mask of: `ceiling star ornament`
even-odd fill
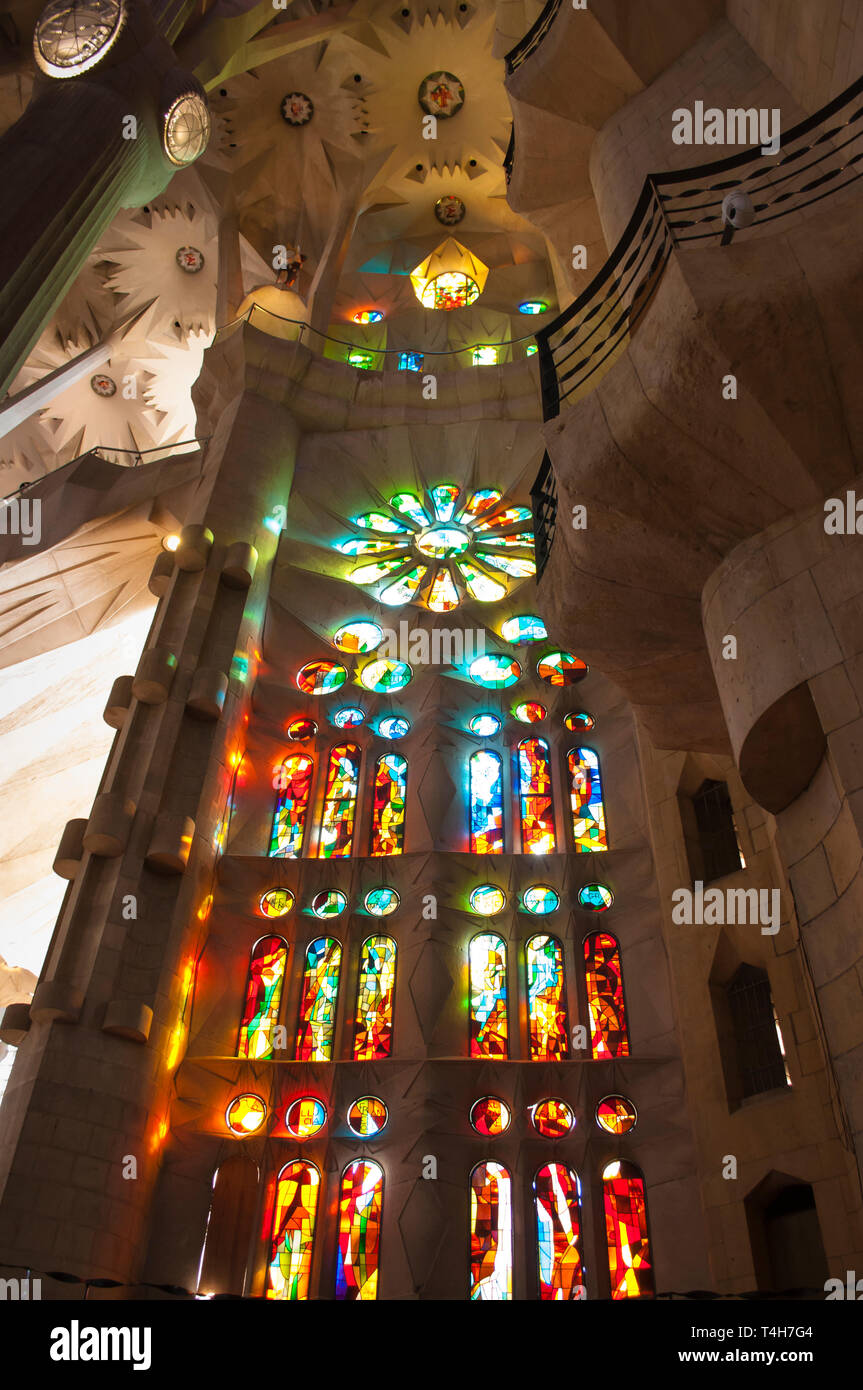
[[[182,246],[177,250],[176,261],[181,270],[189,274],[195,274],[201,271],[204,265],[204,254],[195,246]]]
[[[425,308],[449,311],[473,304],[483,291],[489,271],[488,267],[453,237],[449,237],[410,273],[410,278],[417,298]]]
[[[418,92],[418,101],[424,112],[444,119],[453,117],[461,110],[465,100],[465,89],[459,78],[453,74],[445,71],[438,71],[425,77],[420,84]]]
[[[454,226],[462,221],[466,212],[466,207],[462,199],[452,194],[441,196],[434,204],[434,211],[437,219],[443,226]]]
[[[293,92],[288,94],[283,98],[280,109],[282,117],[289,125],[297,127],[304,126],[310,122],[314,113],[314,105],[312,101],[305,93]]]

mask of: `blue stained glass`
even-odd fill
[[[470,778],[470,848],[472,853],[504,853],[504,841],[502,762],[498,753],[484,749],[473,754],[469,760]]]
[[[410,723],[405,717],[389,716],[380,721],[378,728],[379,735],[386,739],[399,739],[405,736],[410,730]]]

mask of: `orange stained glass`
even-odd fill
[[[470,1300],[489,1301],[509,1301],[512,1297],[512,1216],[511,1179],[508,1170],[499,1163],[488,1161],[476,1165],[471,1174],[471,1204],[470,1227],[471,1253]]]
[[[267,1277],[266,1298],[281,1301],[308,1299],[316,1216],[321,1176],[315,1165],[305,1161],[297,1160],[285,1165],[278,1177]]]
[[[368,1301],[377,1299],[383,1198],[383,1172],[376,1162],[360,1159],[350,1163],[343,1173],[340,1198],[336,1278],[336,1299],[352,1301]]]
[[[353,1054],[355,1060],[376,1060],[390,1056],[392,1050],[393,1010],[396,961],[396,943],[391,937],[381,935],[368,938],[362,945],[359,974],[356,1022]]]
[[[630,1055],[619,945],[616,939],[607,932],[589,934],[584,941],[585,976],[591,1037],[591,1051],[593,1059],[605,1059],[623,1057]]]
[[[266,936],[259,939],[252,948],[247,978],[246,994],[237,1050],[238,1057],[255,1060],[272,1057],[273,1052],[271,1032],[278,1019],[288,952],[288,945],[282,937]]]
[[[507,1058],[508,1052],[506,946],[502,938],[494,933],[482,933],[472,938],[469,948],[470,1044],[470,1057],[490,1057]]]
[[[606,1166],[602,1176],[607,1246],[612,1300],[653,1296],[655,1289],[648,1229],[645,1184],[641,1172],[632,1162],[614,1161]]]
[[[545,739],[523,739],[518,746],[518,758],[522,848],[523,853],[550,854],[555,852],[556,844],[549,749]]]
[[[572,1301],[584,1298],[583,1269],[580,1247],[580,1185],[576,1172],[562,1164],[552,1163],[540,1168],[534,1179],[540,1299],[550,1301]]]

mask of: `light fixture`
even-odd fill
[[[547,312],[549,307],[547,303],[543,301],[532,301],[528,300],[519,304],[518,308],[520,313],[526,315],[538,315]]]
[[[489,268],[453,237],[449,237],[434,250],[424,261],[411,272],[411,281],[416,295],[423,307],[448,311],[472,305],[484,289]]]
[[[180,536],[177,534],[171,534],[163,536],[161,543],[164,550],[171,552],[176,551],[180,543]]]

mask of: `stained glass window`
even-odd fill
[[[501,727],[501,720],[493,714],[486,713],[473,716],[469,723],[469,730],[476,735],[484,737],[491,737],[498,733]]]
[[[343,1173],[340,1197],[336,1279],[336,1299],[373,1301],[377,1296],[383,1195],[383,1173],[379,1165],[370,1160],[359,1159],[349,1164]]]
[[[360,679],[365,688],[376,693],[385,694],[404,687],[410,682],[412,675],[411,667],[407,663],[392,659],[380,658],[363,668]]]
[[[437,572],[427,599],[429,609],[434,612],[442,613],[451,611],[458,606],[459,600],[458,591],[448,569],[442,568]]]
[[[344,625],[338,629],[333,638],[334,645],[340,650],[351,653],[367,653],[372,651],[382,642],[384,634],[380,626],[375,622],[368,620],[358,620]]]
[[[482,557],[487,564],[505,573],[514,578],[532,577],[536,572],[536,565],[534,560],[528,557],[512,557],[505,554],[501,555],[490,553],[484,553]]]
[[[330,1061],[332,1057],[336,1009],[342,949],[338,940],[322,937],[311,942],[306,951],[306,962],[303,977],[296,1050],[296,1059],[302,1061]]]
[[[362,1096],[350,1105],[347,1115],[348,1126],[354,1134],[363,1139],[370,1139],[376,1137],[386,1125],[388,1117],[387,1107],[382,1100],[373,1096]]]
[[[501,937],[491,933],[483,933],[472,938],[469,949],[470,1039],[470,1057],[491,1057],[506,1058],[508,1053],[506,947]]]
[[[638,1168],[630,1161],[614,1161],[604,1169],[602,1177],[606,1232],[612,1300],[634,1297],[651,1297],[655,1290],[647,1223],[646,1196],[643,1176]]]
[[[314,764],[312,758],[302,754],[296,754],[285,759],[273,781],[279,790],[273,818],[269,857],[300,858],[313,776]]]
[[[378,733],[383,739],[396,740],[402,738],[410,731],[410,722],[406,718],[398,716],[388,716],[380,720],[378,727]]]
[[[401,606],[414,598],[420,589],[428,571],[428,567],[424,565],[417,565],[410,568],[395,581],[382,589],[379,595],[380,601],[389,606]]]
[[[310,1096],[296,1098],[289,1106],[285,1116],[285,1126],[289,1133],[300,1141],[304,1141],[320,1132],[326,1123],[327,1115],[326,1107],[320,1099]]]
[[[356,1019],[353,1053],[354,1061],[376,1060],[390,1056],[392,1051],[393,1007],[396,963],[396,942],[388,936],[380,935],[368,938],[362,945],[359,970]]]
[[[478,915],[485,916],[492,916],[502,911],[506,903],[506,893],[496,885],[488,884],[483,884],[472,890],[469,901],[471,909]]]
[[[569,751],[567,756],[570,784],[573,830],[575,849],[580,852],[603,851],[608,849],[607,833],[598,756],[592,748],[581,747]]]
[[[564,721],[566,727],[570,732],[589,731],[595,727],[595,720],[593,716],[585,710],[566,714]]]
[[[469,759],[470,808],[470,848],[472,853],[489,854],[502,854],[504,850],[503,792],[502,759],[496,752],[483,749],[474,753]]]
[[[532,1060],[557,1061],[568,1057],[568,1031],[563,956],[563,949],[559,940],[552,936],[538,935],[531,938],[526,945],[530,1055]]]
[[[312,910],[317,917],[326,918],[340,915],[344,910],[347,904],[346,896],[339,890],[324,890],[314,896],[312,903]]]
[[[287,1164],[278,1175],[267,1281],[266,1298],[274,1300],[303,1300],[308,1298],[316,1216],[320,1185],[320,1173],[313,1163],[296,1160]]]
[[[560,903],[560,898],[556,890],[547,885],[533,885],[525,889],[522,900],[523,906],[526,911],[534,915],[546,915],[556,910]]]
[[[619,946],[617,940],[607,932],[589,934],[584,941],[585,976],[590,1024],[592,1057],[596,1059],[605,1059],[628,1056],[630,1051],[628,1038]]]
[[[578,891],[578,904],[584,909],[597,912],[607,911],[612,905],[614,900],[611,890],[605,885],[598,883],[590,883],[585,885]]]
[[[347,670],[341,665],[327,659],[310,663],[303,667],[296,677],[297,687],[304,693],[317,696],[328,694],[340,688],[347,678]]]
[[[353,707],[347,706],[335,711],[332,717],[333,724],[340,729],[360,726],[365,720],[365,711],[359,707]]]
[[[570,1106],[561,1098],[548,1098],[531,1107],[530,1112],[531,1120],[537,1132],[547,1139],[558,1139],[564,1137],[575,1125],[575,1116]]]
[[[511,1121],[511,1114],[509,1106],[500,1097],[486,1096],[476,1101],[472,1106],[470,1112],[470,1122],[473,1128],[480,1134],[486,1137],[495,1137],[504,1132],[508,1128]]]
[[[547,631],[545,625],[537,615],[526,614],[512,617],[506,620],[501,627],[501,635],[504,640],[512,644],[520,644],[547,639]]]
[[[431,520],[419,499],[415,494],[405,492],[396,494],[389,499],[389,505],[398,512],[409,517],[418,527],[425,527],[429,525]]]
[[[471,1275],[470,1296],[472,1300],[506,1301],[512,1298],[512,1219],[511,1180],[507,1169],[496,1162],[488,1161],[476,1165],[471,1174],[471,1210],[470,1225],[471,1247]]]
[[[637,1121],[637,1112],[633,1102],[622,1096],[612,1094],[602,1098],[597,1105],[595,1113],[597,1124],[607,1132],[616,1135],[620,1135],[634,1128]]]
[[[476,523],[474,529],[481,532],[500,529],[518,523],[532,520],[532,513],[530,508],[522,506],[512,506],[488,519]]]
[[[459,486],[452,484],[443,484],[430,489],[437,520],[445,523],[451,521],[460,492]]]
[[[272,1057],[271,1029],[277,1022],[282,993],[288,950],[287,942],[279,936],[266,936],[259,939],[252,948],[248,973],[245,1003],[240,1029],[237,1054],[240,1058],[259,1059]]]
[[[293,741],[304,741],[314,737],[317,733],[317,725],[315,721],[307,718],[299,718],[290,722],[287,728],[288,737]]]
[[[537,672],[541,679],[554,686],[568,686],[577,683],[587,675],[589,669],[585,662],[571,654],[563,651],[554,651],[543,657],[537,664]]]
[[[261,896],[259,906],[263,915],[270,917],[281,917],[290,912],[294,902],[294,895],[289,890],[281,888],[274,888],[267,891]]]
[[[360,759],[360,750],[356,745],[346,744],[332,748],[329,757],[319,843],[319,857],[328,858],[350,857],[351,852],[357,800]]]
[[[534,1178],[534,1187],[537,1230],[540,1300],[570,1301],[583,1298],[583,1270],[580,1249],[580,1184],[576,1173],[565,1165],[554,1163],[541,1167]]]
[[[470,679],[475,683],[489,689],[499,689],[506,688],[516,683],[521,677],[521,667],[517,661],[499,653],[487,653],[474,659],[469,668]]]
[[[246,1093],[233,1098],[226,1109],[225,1118],[228,1129],[239,1137],[246,1137],[258,1131],[266,1119],[267,1107],[262,1098],[252,1093]]]
[[[370,853],[374,857],[402,854],[404,846],[404,833],[407,760],[398,754],[386,754],[377,760],[374,790]]]
[[[468,592],[470,596],[480,602],[495,602],[504,596],[506,592],[505,586],[484,573],[473,563],[466,561],[457,561],[457,567],[463,578]],[[492,557],[488,557],[490,562]]]
[[[547,716],[547,708],[539,702],[530,701],[520,703],[514,707],[512,712],[515,719],[520,722],[530,724],[543,721]]]
[[[556,844],[551,779],[551,769],[548,746],[544,739],[525,739],[518,746],[519,785],[522,843],[522,853],[546,854],[555,853]]]
[[[464,517],[475,518],[495,507],[502,497],[501,492],[497,489],[487,489],[479,490],[473,493],[465,508]]]
[[[383,886],[371,890],[365,895],[364,904],[367,911],[372,915],[379,917],[390,915],[398,908],[400,901],[399,893],[393,888],[388,886]]]

